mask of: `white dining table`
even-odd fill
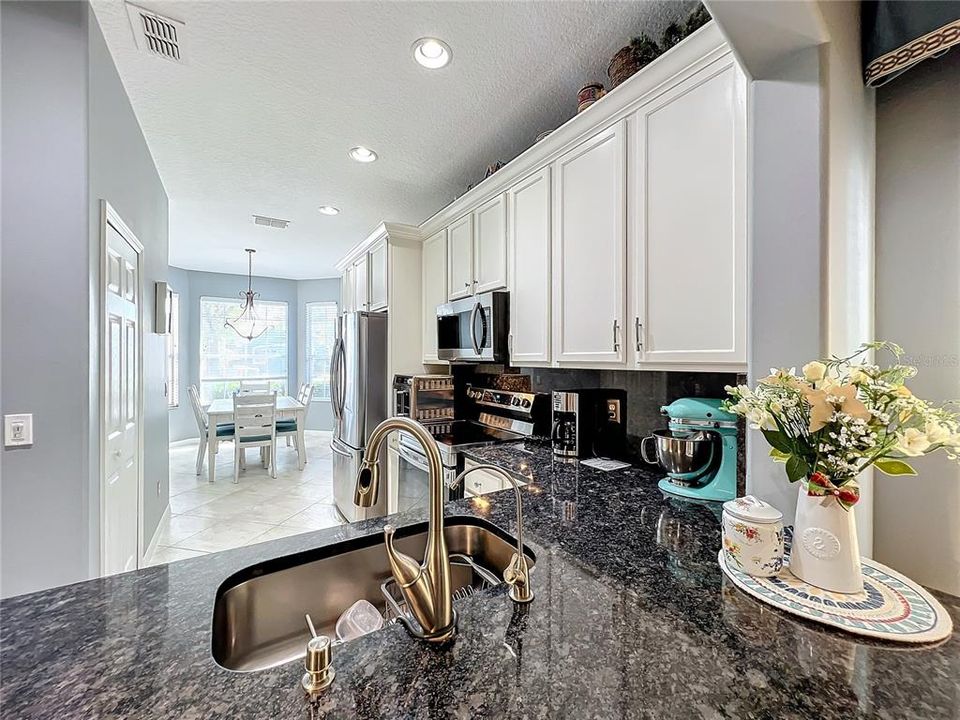
[[[208,436],[207,440],[208,456],[208,479],[212,484],[215,480],[216,430],[218,424],[233,422],[234,411],[232,398],[214,399],[207,409],[208,421]],[[299,469],[303,471],[305,454],[304,433],[305,415],[306,407],[291,396],[277,396],[277,417],[282,418],[295,418],[297,422],[298,461]]]

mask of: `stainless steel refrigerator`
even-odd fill
[[[386,313],[352,312],[341,316],[331,363],[331,401],[335,422],[332,444],[334,502],[339,513],[349,522],[385,515],[388,492],[380,492],[379,503],[369,508],[359,508],[354,505],[354,495],[356,474],[367,445],[368,437],[375,427],[388,416],[387,367],[387,317]],[[381,477],[386,478],[387,470],[383,461],[387,443],[382,446]]]

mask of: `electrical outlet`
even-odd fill
[[[617,423],[621,423],[621,407],[619,399],[611,399],[607,401],[607,407],[608,419],[613,422]]]
[[[12,414],[4,416],[4,443],[5,447],[13,447],[28,446],[33,444],[33,431],[32,422],[33,418],[32,414]]]

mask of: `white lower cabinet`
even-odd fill
[[[554,163],[553,304],[553,359],[559,363],[605,366],[621,366],[625,363],[624,336],[624,319],[626,284],[626,227],[625,121],[621,121],[595,134]]]
[[[512,488],[512,484],[505,480],[498,474],[483,469],[475,470],[464,478],[464,489],[466,497],[477,496]],[[464,471],[477,467],[479,463],[469,459],[464,459]],[[518,484],[522,487],[527,483],[518,480]]]
[[[539,365],[548,364],[551,360],[551,201],[550,168],[546,167],[510,188],[507,193],[507,205],[509,209],[508,242],[510,249],[510,331],[509,346],[511,363],[516,366]]]
[[[711,66],[639,109],[632,119],[631,186],[633,228],[630,245],[632,284],[632,314],[631,343],[637,365],[694,365],[746,364],[746,179],[745,78],[732,59],[722,67]]]
[[[423,359],[424,363],[438,363],[436,307],[447,302],[447,231],[444,229],[427,238],[423,244],[421,260],[422,278],[422,329]]]

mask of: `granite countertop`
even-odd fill
[[[606,473],[554,461],[547,447],[514,443],[472,450],[472,458],[499,465],[525,478],[525,540],[537,557],[531,579],[537,598],[528,606],[514,606],[500,586],[457,603],[461,629],[453,645],[440,649],[416,642],[397,624],[334,649],[335,684],[311,706],[298,687],[303,665],[295,661],[264,672],[235,673],[216,666],[210,651],[212,609],[217,588],[233,572],[264,560],[382,531],[383,518],[9,599],[0,604],[0,715],[5,718],[199,718],[711,718],[843,718],[914,718],[954,720],[960,716],[960,634],[934,647],[898,646],[862,639],[798,620],[760,604],[725,581],[717,565],[719,522],[711,507],[664,498],[645,468]],[[512,531],[515,508],[512,491],[450,504],[448,514],[476,514]],[[960,598],[936,593],[960,628]],[[421,512],[394,517],[400,526],[426,519]]]

